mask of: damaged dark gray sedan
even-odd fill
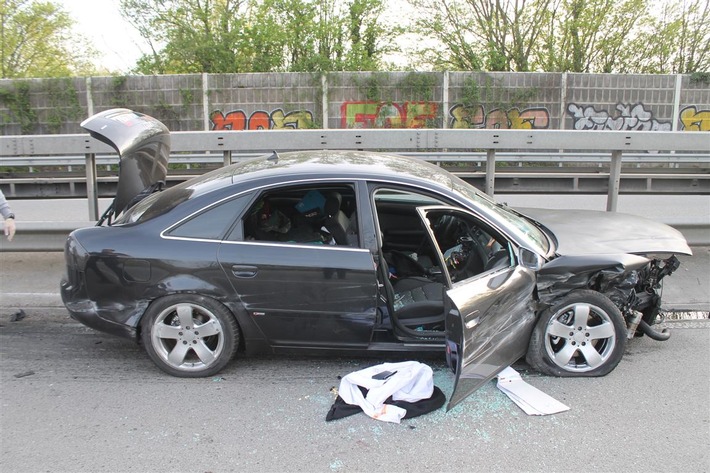
[[[82,124],[93,136],[113,145],[121,156],[118,195],[98,226],[76,230],[66,240],[67,273],[61,284],[63,301],[72,317],[92,328],[139,341],[159,368],[175,376],[199,377],[217,374],[238,353],[336,352],[443,351],[457,379],[450,408],[522,356],[538,371],[555,376],[602,376],[613,370],[622,358],[627,338],[643,334],[662,340],[669,334],[652,329],[661,308],[660,290],[663,278],[679,267],[674,254],[692,254],[682,234],[668,226],[634,216],[606,212],[512,209],[496,202],[446,171],[417,159],[369,152],[316,151],[275,154],[231,165],[163,190],[170,144],[170,133],[159,121],[123,108],[93,116]]]

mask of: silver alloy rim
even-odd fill
[[[165,309],[158,316],[152,328],[151,337],[153,347],[160,358],[170,367],[183,371],[198,371],[206,369],[218,360],[223,350],[224,338],[221,324],[216,316],[203,306],[187,303],[179,303]]]
[[[601,366],[609,359],[616,345],[616,335],[614,325],[608,313],[598,307],[587,303],[575,303],[567,306],[558,311],[548,323],[545,334],[545,348],[549,357],[558,367],[571,372],[585,372],[593,370]]]

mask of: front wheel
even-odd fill
[[[165,297],[152,303],[146,312],[141,323],[143,344],[149,356],[160,369],[174,376],[181,377],[204,377],[213,375],[221,370],[234,356],[237,350],[239,341],[239,329],[236,321],[228,309],[216,301],[207,297],[191,294],[179,294]]]
[[[543,312],[534,329],[530,342],[526,360],[535,369],[546,374],[563,377],[583,377],[604,376],[615,368],[623,356],[626,340],[626,327],[624,319],[618,308],[605,295],[589,290],[579,290],[571,293],[561,299],[553,306]]]

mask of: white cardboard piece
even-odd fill
[[[497,375],[497,387],[519,406],[519,407],[529,415],[548,415],[566,411],[570,409],[569,407],[560,402],[536,388],[523,381],[519,373],[510,367],[507,367]]]

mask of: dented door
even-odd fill
[[[467,281],[463,281],[447,291],[447,315],[446,319],[447,359],[456,376],[454,390],[446,409],[450,409],[495,376],[499,372],[523,356],[526,352],[535,320],[535,315],[532,305],[532,293],[535,283],[534,273],[520,266],[514,266]]]

